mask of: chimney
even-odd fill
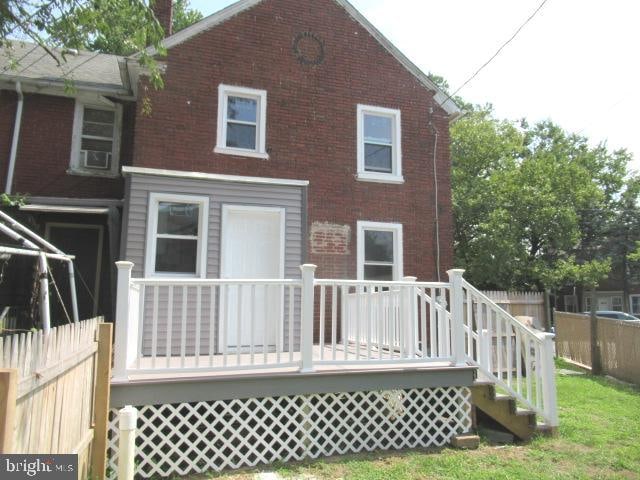
[[[153,0],[152,7],[153,12],[156,18],[164,30],[166,38],[172,34],[172,0]]]

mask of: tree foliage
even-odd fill
[[[631,158],[625,150],[610,152],[603,143],[592,148],[587,138],[566,132],[549,120],[530,125],[526,121],[512,122],[496,119],[490,106],[476,107],[452,126],[453,195],[455,218],[455,243],[456,265],[465,268],[468,279],[484,288],[507,289],[539,289],[577,283],[587,286],[595,285],[609,274],[614,254],[611,239],[612,225],[619,221],[619,205],[627,189],[627,165]]]

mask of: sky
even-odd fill
[[[636,116],[640,109],[640,2],[633,0],[548,0],[538,14],[518,35],[459,95],[471,103],[492,103],[497,116],[514,120],[525,117],[531,122],[550,118],[566,130],[586,136],[594,144],[605,140],[610,149],[625,148],[634,155],[633,168],[640,171],[640,124]],[[516,30],[540,4],[541,0],[352,0],[352,4],[424,72],[432,72],[445,78],[454,90],[463,84]],[[206,16],[234,2],[230,0],[192,0],[191,5]]]

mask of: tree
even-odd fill
[[[590,283],[592,278],[599,279],[609,271],[611,252],[595,241],[600,238],[614,212],[613,207],[624,183],[629,156],[625,151],[609,152],[604,145],[590,147],[586,138],[568,133],[548,120],[531,126],[526,122],[506,122],[495,118],[490,107],[476,109],[452,126],[453,195],[455,219],[456,263],[467,270],[467,277],[482,288],[509,289],[541,289],[567,283]]]
[[[99,11],[91,5],[81,9],[77,9],[71,14],[56,20],[50,29],[59,37],[66,35],[72,41],[67,45],[75,48],[126,56],[138,52],[139,40],[138,36],[145,32],[144,24],[148,19],[145,11],[139,9],[137,5],[129,0],[111,0],[101,5]],[[173,17],[172,28],[173,32],[177,32],[202,19],[202,15],[199,11],[191,9],[188,0],[178,0],[173,2]],[[83,18],[98,13],[105,21],[84,23]],[[75,30],[73,35],[65,34],[76,25],[85,25],[92,30],[88,32]]]
[[[143,0],[34,0],[29,2],[22,0],[2,0],[0,4],[0,47],[9,47],[13,41],[31,40],[41,47],[61,65],[65,60],[65,51],[81,48],[103,52],[129,55],[136,54],[141,65],[148,70],[151,83],[155,88],[161,88],[163,84],[161,73],[155,58],[148,52],[147,47],[152,46],[158,56],[166,54],[161,44],[165,34],[150,6]],[[201,18],[201,13],[190,9],[188,0],[177,0],[174,24],[177,30]],[[18,67],[20,58],[14,58],[13,63]],[[10,56],[11,50],[7,49]]]

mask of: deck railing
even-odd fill
[[[553,334],[537,331],[524,325],[467,282],[463,280],[464,322],[465,351],[470,362],[478,366],[482,377],[491,381],[542,417],[548,426],[557,426],[558,422],[555,378]]]
[[[458,366],[477,365],[483,375],[544,416],[548,423],[556,425],[552,335],[538,333],[526,327],[465,281],[462,270],[449,270],[449,282],[417,282],[415,277],[405,277],[400,281],[387,282],[315,278],[315,265],[302,265],[300,279],[233,279],[131,278],[133,263],[119,262],[114,378],[123,381],[136,374],[232,371],[289,368],[307,372],[330,365],[396,364],[427,364],[436,362]]]

